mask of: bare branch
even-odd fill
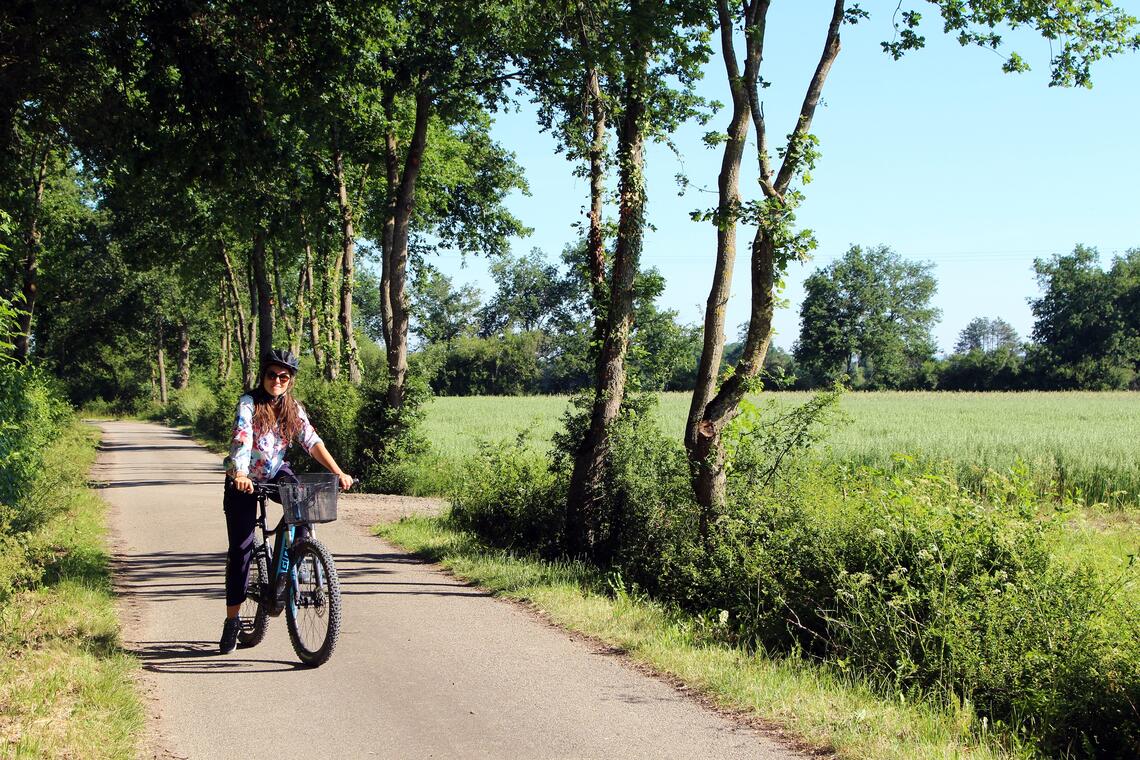
[[[807,134],[820,99],[824,83],[840,49],[840,28],[844,20],[845,0],[836,0],[822,55],[807,90],[796,126],[789,138],[788,144],[774,188],[781,195],[785,192],[798,167],[799,159],[799,146]]]

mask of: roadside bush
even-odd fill
[[[482,443],[477,455],[467,460],[459,483],[450,495],[452,520],[456,526],[474,532],[493,546],[551,557],[558,555],[562,549],[566,479],[554,470],[545,456],[533,452],[526,444],[524,432],[516,441],[494,444]]]
[[[1122,586],[1138,582],[1134,571],[1110,583],[1090,569],[1066,565],[1054,555],[1065,515],[1040,501],[1025,467],[989,477],[982,500],[958,484],[950,468],[900,457],[889,473],[866,467],[843,467],[803,455],[835,425],[837,393],[822,393],[797,409],[747,408],[727,439],[730,466],[727,503],[712,516],[707,537],[699,534],[700,509],[692,499],[688,463],[680,443],[656,430],[648,416],[630,410],[613,426],[595,561],[625,584],[693,613],[708,636],[774,654],[815,657],[890,694],[965,702],[991,726],[1034,742],[1047,754],[1108,758],[1137,756],[1140,745],[1140,639],[1135,610],[1117,610]],[[548,556],[564,554],[564,508],[572,442],[580,436],[584,417],[580,408],[567,414],[567,433],[557,439],[553,459],[530,454],[522,443],[482,447],[453,497],[453,520],[495,546]]]
[[[45,453],[64,426],[70,422],[72,414],[53,381],[36,367],[0,362],[0,605],[16,590],[38,579],[36,565],[29,561],[28,535],[50,519],[58,507],[37,485],[45,478]]]
[[[186,387],[171,391],[168,402],[160,411],[163,421],[169,424],[185,425],[195,429],[202,427],[215,412],[220,400],[215,395],[210,388],[197,379],[192,379]]]
[[[329,451],[340,464],[346,468],[356,459],[358,448],[357,418],[363,402],[363,392],[346,379],[331,381],[310,377],[297,384],[297,397]],[[291,461],[301,470],[320,471],[322,467],[309,457],[294,457]]]
[[[42,469],[44,449],[70,417],[71,411],[58,392],[52,379],[35,367],[3,363],[0,367],[0,504],[13,510]],[[17,516],[18,519],[26,520],[31,518]]]
[[[392,409],[387,402],[387,381],[385,377],[376,378],[363,389],[362,402],[356,422],[359,444],[353,463],[365,489],[385,493],[404,493],[409,489],[416,465],[416,459],[427,452],[429,447],[421,428],[431,391],[424,378],[410,373],[406,380],[402,407]]]
[[[193,377],[186,387],[172,391],[165,406],[153,405],[147,416],[166,424],[187,426],[207,439],[218,441],[228,440],[235,420],[235,414],[238,400],[245,391],[238,378],[222,379],[212,378],[208,382]]]

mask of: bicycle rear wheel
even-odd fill
[[[262,602],[264,591],[268,586],[269,581],[266,555],[261,541],[257,539],[249,569],[246,596],[239,611],[240,627],[238,637],[239,644],[246,648],[255,646],[263,640],[269,623],[267,612]]]
[[[292,590],[286,608],[286,614],[290,638],[295,652],[302,662],[313,667],[321,665],[330,658],[338,640],[341,621],[341,602],[339,580],[331,555],[319,540],[311,539],[295,544],[290,548],[291,560]]]

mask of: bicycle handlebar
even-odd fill
[[[277,495],[279,492],[279,484],[275,483],[261,483],[253,481],[254,495],[267,496]],[[351,488],[359,485],[360,480],[354,477]],[[347,489],[339,489],[343,491]]]

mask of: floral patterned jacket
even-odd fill
[[[231,439],[230,453],[225,462],[227,475],[232,478],[243,474],[255,481],[262,482],[271,480],[285,462],[285,453],[291,441],[283,439],[275,429],[254,432],[253,424],[254,399],[247,393],[240,398],[237,409],[236,420]],[[307,453],[322,441],[311,424],[303,408],[298,403],[298,412],[302,427],[297,439]]]

